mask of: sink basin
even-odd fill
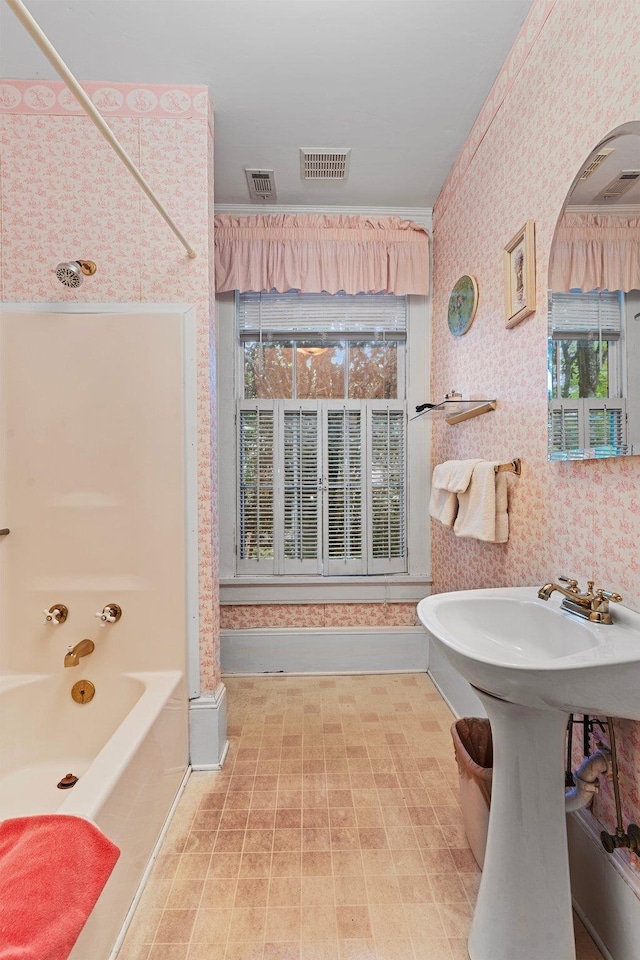
[[[556,593],[547,602],[537,598],[537,588],[526,587],[465,591],[436,595],[423,599],[418,606],[418,616],[448,660],[473,685],[496,697],[536,708],[640,719],[640,615],[618,605],[611,606],[615,621],[612,625],[593,624],[560,609],[561,596]]]
[[[475,689],[491,720],[494,754],[492,794],[485,862],[467,949],[472,960],[575,960],[564,797],[564,751],[568,713],[581,713],[640,719],[640,615],[616,604],[612,609],[615,623],[600,626],[560,609],[562,597],[555,592],[547,602],[538,598],[536,587],[464,591],[431,596],[418,603],[418,615],[436,647]]]

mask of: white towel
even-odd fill
[[[466,490],[472,477],[474,467],[482,460],[467,460],[465,461],[449,461],[436,465],[433,472],[429,512],[432,517],[448,527],[453,527],[458,510],[458,500],[457,493]]]
[[[468,460],[451,460],[437,465],[434,469],[432,482],[434,487],[446,490],[455,493],[466,491],[469,485],[475,466],[483,461],[479,459],[470,459]]]
[[[454,533],[460,537],[470,537],[484,541],[501,543],[508,541],[507,486],[506,475],[502,473],[495,474],[495,462],[482,461],[475,466],[468,489],[458,494],[459,507],[454,526]]]
[[[432,517],[448,527],[453,527],[456,517],[458,509],[458,498],[456,494],[443,489],[432,486],[429,507],[429,512]]]

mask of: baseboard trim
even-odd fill
[[[618,853],[608,854],[601,845],[600,838],[601,825],[589,810],[580,810],[568,816],[567,821],[572,892],[574,908],[596,943],[606,960],[640,960],[640,941],[638,937],[640,926],[640,878]]]
[[[224,675],[242,675],[272,673],[283,674],[358,674],[390,672],[425,672],[428,666],[428,639],[422,627],[400,627],[308,628],[269,628],[221,631],[221,668]]]
[[[190,756],[191,769],[195,771],[221,769],[228,750],[226,690],[222,682],[212,694],[205,695],[190,701],[189,706]]]

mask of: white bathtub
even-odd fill
[[[121,850],[121,856],[72,953],[70,960],[107,960],[162,827],[187,768],[187,706],[182,673],[171,671],[104,675],[93,679],[97,689],[92,702],[78,705],[71,699],[71,686],[84,676],[82,660],[79,666],[51,676],[27,675],[4,677],[0,682],[0,818],[55,812],[83,816],[93,820]],[[69,772],[80,778],[71,790],[59,790],[56,784]]]

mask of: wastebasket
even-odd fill
[[[451,730],[459,774],[459,781],[464,827],[471,850],[479,866],[483,866],[485,853],[491,794],[493,755],[491,727],[488,718],[461,718],[452,725]]]

